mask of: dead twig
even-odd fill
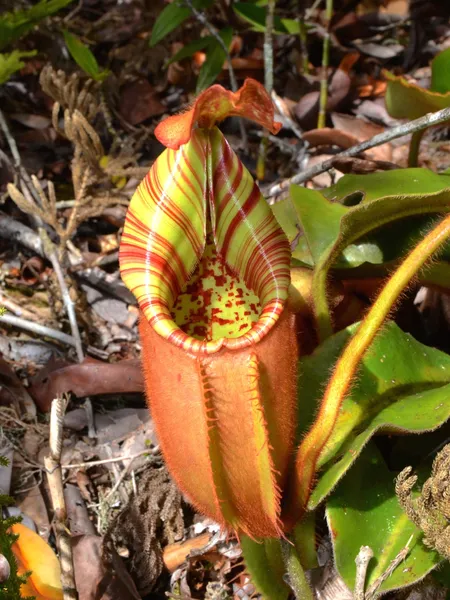
[[[85,468],[83,469],[89,468],[95,466],[128,460],[133,460],[141,456],[148,454],[156,454],[159,450],[159,446],[155,446],[157,447],[147,449],[131,455],[127,456],[112,457],[107,459],[78,463],[62,465],[62,468],[64,469]]]
[[[73,337],[62,332],[17,316],[4,314],[6,315],[0,315],[0,322],[10,326],[33,332],[38,335],[45,337],[49,337],[65,344],[75,347],[76,343]]]
[[[371,559],[374,555],[372,549],[368,546],[361,546],[359,553],[355,559],[356,567],[356,572],[354,592],[354,600],[365,600],[365,593],[364,593],[366,578],[367,570],[369,563]]]
[[[286,192],[291,184],[300,184],[305,182],[320,174],[330,170],[336,157],[352,157],[380,145],[398,138],[450,120],[450,108],[446,108],[439,111],[428,114],[415,120],[398,126],[375,136],[338,154],[334,157],[290,178],[284,180],[270,187],[266,195],[268,197],[274,197]]]
[[[64,600],[78,600],[78,595],[75,582],[73,557],[69,530],[67,526],[67,515],[63,487],[62,473],[60,461],[62,448],[63,420],[67,402],[64,397],[56,397],[52,403],[50,421],[50,454],[44,460],[53,508],[55,515],[55,530],[61,570],[61,579]]]
[[[413,538],[412,534],[405,546],[390,563],[386,569],[376,580],[368,590],[365,595],[365,600],[371,600],[375,595],[382,584],[391,576],[394,571],[406,558],[410,551],[410,547],[409,546]]]

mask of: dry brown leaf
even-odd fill
[[[353,135],[339,129],[335,129],[326,127],[321,129],[314,129],[304,133],[303,136],[303,140],[308,142],[313,147],[327,145],[327,146],[332,145],[345,149],[349,148],[354,145],[358,144],[359,140]]]
[[[118,363],[111,364],[88,358],[79,364],[68,364],[63,361],[52,361],[33,378],[30,393],[42,412],[50,410],[51,401],[56,395],[71,392],[80,398],[102,394],[139,393],[144,391],[143,376],[140,361],[135,359],[122,361]]]
[[[360,118],[348,115],[337,113],[332,113],[331,117],[334,127],[355,137],[358,143],[368,140],[377,135],[385,131],[384,127]],[[365,152],[368,158],[375,160],[388,161],[392,161],[392,144],[386,143],[369,150]]]
[[[359,57],[359,53],[350,53],[345,56],[332,76],[328,91],[327,111],[333,111],[343,106],[350,96],[352,85],[352,79],[349,74],[353,66]],[[303,129],[310,129],[316,126],[319,107],[320,91],[314,91],[305,95],[296,105],[294,112],[300,124]]]
[[[15,406],[17,410],[18,414],[26,414],[36,417],[36,407],[32,398],[19,379],[6,361],[0,357],[0,406]]]
[[[151,85],[146,79],[142,79],[125,85],[121,90],[121,94],[119,106],[120,114],[132,125],[136,125],[146,120],[151,117],[160,115],[164,113],[166,108],[159,99],[157,93]]]
[[[105,566],[102,561],[102,538],[95,535],[84,535],[73,539],[73,554],[76,585],[80,600],[140,600],[140,596],[131,578],[127,572],[119,556],[115,553],[113,568]]]

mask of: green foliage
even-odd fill
[[[80,68],[90,77],[96,81],[102,81],[106,79],[110,73],[109,69],[101,70],[94,55],[88,47],[77,37],[64,29],[63,33],[66,45],[71,55]]]
[[[149,43],[150,47],[154,46],[188,19],[192,14],[190,8],[180,0],[176,0],[165,7],[156,20],[150,37]],[[198,10],[203,10],[209,7],[213,2],[213,0],[193,0],[192,5]]]
[[[319,473],[307,508],[313,510],[329,495],[346,472],[357,459],[372,436],[381,433],[419,433],[436,429],[450,418],[450,403],[446,400],[450,393],[450,358],[447,354],[419,343],[410,334],[406,334],[392,322],[388,322],[376,338],[370,351],[361,362],[357,381],[350,393],[345,399],[332,434],[319,461]],[[302,419],[298,434],[299,440],[312,421],[323,392],[324,373],[329,373],[345,345],[357,327],[356,323],[331,337],[319,346],[312,355],[301,359],[299,365],[299,403]]]
[[[36,51],[32,51],[24,52],[17,50],[15,50],[10,53],[0,53],[0,85],[6,82],[10,77],[12,75],[23,67],[24,67],[25,63],[20,59],[27,57],[34,56],[36,53]]]
[[[388,84],[385,99],[387,110],[394,118],[401,118],[416,119],[430,112],[433,112],[450,106],[450,84],[448,75],[450,67],[450,49],[446,49],[435,57],[431,63],[431,84],[429,89],[423,88],[406,80],[405,78],[396,76],[385,70],[385,75],[388,80]]]
[[[337,185],[320,192],[292,185],[291,194],[298,221],[304,229],[306,245],[294,251],[294,257],[306,261],[311,261],[316,267],[328,269],[332,266],[349,269],[357,267],[366,262],[380,264],[402,257],[416,243],[423,237],[423,233],[435,219],[429,215],[438,215],[448,210],[450,195],[450,177],[437,175],[425,169],[405,169],[386,172],[380,182],[379,173],[363,176],[345,175]],[[399,233],[404,232],[400,244],[397,235],[392,235],[392,227],[400,221]],[[326,218],[317,219],[318,209]],[[404,221],[418,215],[420,220]]]
[[[52,15],[65,6],[74,0],[42,0],[37,4],[29,9],[3,13],[0,17],[0,50],[2,50],[12,43],[16,41],[31,30],[32,28],[45,18]],[[26,57],[34,56],[37,51],[27,51],[14,50],[9,53],[0,53],[0,85],[4,84],[13,74],[22,68],[26,64],[21,60]]]
[[[287,600],[290,594],[290,590],[283,578],[285,571],[282,555],[281,544],[280,540],[274,539],[254,540],[245,535],[241,535],[240,542],[247,569],[251,575],[253,581],[264,598],[272,600]]]
[[[316,319],[322,339],[331,334],[331,317],[326,294],[327,277],[332,268],[345,271],[359,267],[358,276],[367,275],[367,266],[375,265],[380,268],[370,274],[385,275],[392,267],[392,262],[400,260],[415,245],[423,238],[424,233],[432,227],[436,217],[449,211],[450,203],[450,180],[448,175],[438,176],[424,169],[409,169],[377,174],[378,178],[350,176],[342,184],[321,192],[296,186],[291,186],[291,201],[293,205],[288,207],[287,216],[283,214],[284,206],[275,206],[275,214],[282,225],[293,216],[305,233],[292,256],[302,264],[315,267],[312,290]],[[449,288],[450,246],[448,242],[440,254],[440,262],[422,271],[419,275],[425,277],[425,282],[437,283],[445,288]],[[295,228],[290,224],[286,231],[292,238]],[[423,191],[426,185],[430,186],[428,192]]]
[[[42,0],[35,5],[27,9],[4,13],[0,17],[0,50],[4,49],[5,47],[14,42],[27,33],[36,25],[45,18],[54,14],[62,8],[69,4],[74,0]]]
[[[0,598],[3,600],[34,600],[30,597],[25,598],[21,596],[20,589],[21,585],[25,583],[27,576],[19,576],[17,572],[17,564],[12,549],[13,543],[17,540],[18,536],[8,532],[9,528],[13,525],[21,521],[21,517],[9,517],[3,518],[3,509],[14,503],[11,497],[0,493],[0,552],[6,559],[10,566],[10,576],[4,583],[0,582]],[[6,467],[9,461],[4,457],[0,455],[0,467]]]
[[[413,584],[422,578],[442,561],[442,556],[424,545],[422,531],[410,521],[398,503],[394,488],[394,479],[396,474],[389,470],[375,444],[370,442],[358,460],[334,492],[327,503],[326,514],[333,541],[334,554],[337,568],[349,588],[353,590],[355,581],[355,559],[362,545],[369,545],[375,554],[369,566],[365,588],[370,588],[378,578],[382,576],[394,559],[408,546],[409,552],[401,563],[379,587],[379,591],[383,593]],[[422,465],[422,474],[428,473],[431,465]]]
[[[215,37],[212,38],[208,45],[208,50],[207,57],[200,70],[197,82],[196,92],[198,93],[210,86],[215,81],[223,66],[226,56],[224,49]],[[228,27],[218,33],[228,49],[232,41],[233,31],[231,27]]]
[[[263,32],[266,30],[266,17],[267,11],[265,7],[255,4],[247,2],[237,2],[233,4],[233,8],[236,14],[252,25],[253,30]],[[281,18],[275,15],[273,33],[278,34],[288,34],[299,35],[301,26],[298,20],[286,18]]]
[[[168,65],[174,62],[180,61],[186,58],[193,56],[195,52],[209,48],[209,47],[216,39],[212,36],[204,36],[185,45],[169,59]]]

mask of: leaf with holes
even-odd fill
[[[331,201],[341,203],[347,206],[353,206],[362,202],[366,203],[381,198],[390,196],[428,194],[441,191],[450,188],[450,174],[443,173],[439,174],[424,168],[407,168],[388,171],[371,173],[364,175],[349,174],[344,176],[334,185],[322,190],[323,195]]]
[[[389,196],[378,198],[347,208],[331,202],[318,192],[313,196],[303,188],[293,185],[291,189],[291,198],[316,267],[312,287],[316,317],[322,340],[331,334],[331,319],[326,294],[326,286],[328,273],[332,267],[359,266],[365,262],[379,264],[386,262],[383,245],[389,248],[391,243],[397,246],[397,251],[388,254],[389,260],[403,256],[413,244],[423,237],[423,231],[431,225],[430,217],[450,211],[450,189],[444,189],[433,193]],[[394,226],[403,227],[402,244],[392,236],[392,229],[387,233],[381,229]],[[412,219],[413,227],[404,227],[404,219]],[[378,243],[377,235],[380,231],[385,236],[382,244]],[[318,228],[317,223],[323,213],[327,216]],[[426,220],[416,222],[417,217]],[[299,257],[294,252],[294,259]]]
[[[341,482],[327,502],[326,515],[332,539],[335,560],[338,571],[350,589],[354,589],[355,579],[355,559],[362,545],[369,545],[375,554],[369,565],[366,582],[366,591],[371,591],[371,587],[403,549],[408,545],[410,552],[378,589],[379,594],[411,585],[420,580],[443,560],[441,555],[423,545],[423,533],[408,518],[399,505],[394,489],[395,472],[390,471],[375,444],[370,442],[348,474]],[[422,477],[429,475],[431,464],[422,466]]]
[[[422,344],[401,330],[392,322],[388,322],[375,340],[371,349],[362,360],[357,380],[351,392],[344,401],[332,435],[319,460],[317,482],[309,500],[308,509],[313,510],[324,500],[355,461],[368,441],[374,434],[382,432],[397,433],[419,433],[436,429],[450,418],[450,357],[446,354]],[[298,432],[299,439],[311,424],[323,393],[323,382],[358,324],[355,324],[331,337],[318,347],[312,355],[302,358],[299,364],[299,385],[301,401],[299,405],[301,428]]]

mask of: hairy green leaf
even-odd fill
[[[450,174],[438,174],[426,168],[407,168],[361,175],[350,174],[343,176],[336,184],[322,190],[323,195],[331,201],[341,203],[347,206],[352,206],[364,202],[369,202],[376,199],[401,195],[416,195],[421,194],[425,195],[450,188]]]
[[[315,509],[332,490],[357,458],[365,445],[375,433],[419,433],[436,429],[450,418],[450,356],[420,343],[400,329],[392,322],[388,322],[375,340],[372,347],[362,360],[353,389],[344,401],[332,435],[320,457],[318,477],[308,505],[309,510]],[[357,323],[334,335],[321,344],[312,355],[302,358],[299,364],[299,410],[301,429],[298,433],[299,440],[311,424],[323,393],[324,382],[348,340],[358,326]]]
[[[291,197],[299,219],[304,229],[304,234],[315,263],[315,271],[312,288],[316,318],[322,339],[331,334],[331,319],[326,294],[326,287],[328,272],[334,266],[356,266],[365,262],[383,263],[385,259],[382,248],[377,245],[377,238],[373,239],[368,236],[380,231],[384,227],[395,225],[408,218],[427,217],[424,221],[415,222],[415,230],[405,229],[406,241],[401,248],[400,256],[405,255],[412,243],[420,240],[433,222],[429,215],[440,215],[450,210],[450,188],[433,193],[407,194],[379,197],[346,208],[341,206],[337,208],[317,192],[312,206],[310,190],[296,186],[291,186]],[[399,243],[392,231],[384,239],[384,244]],[[326,212],[327,217],[319,228],[314,221],[321,219],[322,212]],[[315,219],[310,218],[315,205]],[[299,258],[295,251],[294,257]]]

